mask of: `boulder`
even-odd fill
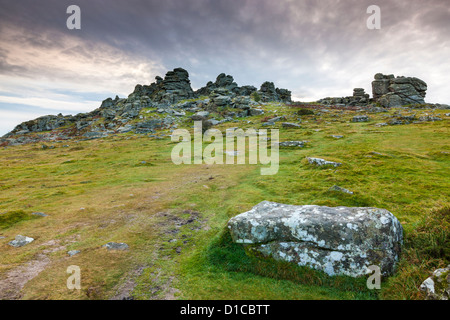
[[[335,185],[330,188],[329,189],[328,191],[340,192],[350,194],[352,195],[355,194],[351,191],[347,189],[340,187],[336,185]]]
[[[211,101],[215,106],[220,107],[225,107],[231,105],[231,103],[232,101],[230,96],[217,95],[217,96],[211,98]]]
[[[15,238],[15,240],[13,240],[10,242],[9,243],[10,246],[17,247],[22,247],[34,241],[34,239],[32,238],[20,235],[17,235]]]
[[[199,121],[204,120],[208,118],[210,114],[208,111],[201,111],[191,116],[191,119],[195,121]]]
[[[301,125],[294,123],[285,122],[281,124],[283,125],[282,126],[285,128],[301,128]]]
[[[403,237],[403,229],[400,223],[394,215],[385,209],[371,208],[327,207],[311,205],[299,206],[282,204],[264,201],[250,210],[231,219],[228,223],[228,227],[234,242],[246,245],[246,251],[250,254],[261,255],[322,271],[331,276],[338,275],[345,275],[353,277],[363,276],[369,273],[368,267],[375,265],[380,267],[382,274],[386,276],[394,273],[396,264],[399,259]]]
[[[352,122],[369,122],[370,120],[370,118],[366,115],[361,115],[353,117]]]
[[[303,148],[305,146],[306,142],[307,141],[286,141],[284,142],[280,142],[279,145],[280,147],[293,148],[291,147],[299,148]]]
[[[338,167],[342,165],[341,163],[334,162],[325,160],[320,158],[312,158],[308,157],[307,159],[310,164],[316,165],[321,167],[324,166],[331,166]]]
[[[76,250],[70,250],[72,251],[68,251],[67,254],[71,257],[76,255],[80,253],[82,251]]]

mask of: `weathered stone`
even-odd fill
[[[129,246],[125,243],[120,243],[110,242],[103,246],[109,250],[128,250],[129,248]]]
[[[231,101],[231,97],[227,96],[218,95],[218,96],[211,98],[212,103],[217,106],[220,107],[225,107],[231,105],[232,99]]]
[[[291,102],[291,91],[284,89],[275,88],[275,86],[273,82],[269,82],[267,81],[262,84],[258,93],[261,97],[261,101],[266,102]]]
[[[307,159],[310,164],[313,164],[319,166],[331,166],[338,167],[342,165],[341,163],[334,162],[325,160],[320,158],[310,158],[308,157]]]
[[[294,123],[285,122],[281,124],[283,125],[282,126],[285,128],[301,128],[301,125]]]
[[[67,252],[70,257],[71,255],[71,257],[80,253],[82,251],[77,250],[74,250]]]
[[[193,98],[195,96],[190,84],[189,73],[185,69],[177,68],[172,71],[167,72],[164,80],[158,82],[155,86],[155,91],[150,96],[151,100],[155,102],[160,103],[173,104],[182,100],[189,99]]]
[[[17,235],[15,238],[15,240],[13,240],[10,242],[9,243],[10,246],[17,247],[22,247],[34,241],[34,239],[32,238],[20,235]]]
[[[211,119],[206,121],[212,126],[214,126],[220,124],[221,122],[215,119]]]
[[[354,194],[353,192],[344,188],[340,187],[336,185],[329,188],[329,191],[333,191],[345,193],[350,194]]]
[[[210,113],[207,111],[201,111],[199,112],[198,112],[191,117],[194,121],[198,121],[206,119],[209,115]]]
[[[426,294],[426,300],[449,300],[450,296],[450,264],[445,268],[438,269],[434,271],[432,276],[426,279],[420,286],[420,290]]]
[[[353,117],[352,122],[368,122],[370,121],[370,117],[366,115],[361,115]]]
[[[384,107],[395,107],[412,104],[425,104],[424,98],[426,97],[427,85],[424,81],[414,77],[395,77],[392,75],[387,76],[379,74],[377,74],[374,81],[372,83],[373,99]]]
[[[40,212],[33,212],[32,215],[34,215],[42,217],[47,217],[48,215],[44,213]]]
[[[255,109],[251,108],[250,110],[249,108],[249,115],[252,116],[256,116],[264,114],[264,110],[259,109]]]
[[[126,133],[131,131],[135,129],[136,128],[132,125],[128,124],[126,125],[121,127],[116,130],[120,133]]]
[[[247,252],[251,254],[255,252],[272,258],[323,271],[331,276],[338,275],[344,275],[355,277],[363,276],[369,273],[368,267],[374,265],[379,266],[383,275],[390,275],[394,273],[395,267],[400,255],[403,238],[403,228],[395,216],[387,210],[375,208],[324,207],[311,205],[301,206],[288,205],[264,201],[249,211],[232,218],[228,223],[228,227],[234,242],[246,245]]]
[[[280,142],[279,145],[281,147],[294,147],[303,148],[305,146],[306,142],[307,141],[286,141],[284,142]]]

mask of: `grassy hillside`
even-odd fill
[[[446,111],[413,110],[417,115],[433,113],[445,120],[405,125],[376,127],[376,123],[386,122],[389,115],[397,112],[370,114],[371,123],[350,123],[356,112],[335,110],[323,113],[315,109],[315,114],[302,115],[302,129],[286,129],[279,126],[281,141],[308,140],[305,149],[280,149],[280,169],[276,176],[260,176],[260,165],[174,165],[171,160],[172,143],[168,134],[160,138],[152,138],[140,135],[124,134],[96,140],[54,142],[54,149],[42,148],[41,144],[5,147],[0,152],[0,299],[104,299],[130,297],[137,299],[418,299],[422,297],[417,288],[435,268],[449,264],[449,207],[450,173],[449,118],[444,115]],[[281,263],[246,256],[242,246],[233,244],[225,228],[227,221],[264,200],[300,205],[308,204],[332,206],[370,206],[388,209],[399,219],[405,229],[405,246],[396,276],[383,281],[381,292],[366,290],[365,280],[345,277],[329,277],[322,273]],[[224,131],[227,127],[260,128],[268,116],[286,115],[287,121],[294,122],[299,118],[298,108],[276,104],[263,106],[265,115],[242,119],[240,123],[226,123],[216,127]],[[70,291],[66,286],[68,275],[65,270],[71,265],[80,265],[82,290]],[[321,169],[308,164],[305,157],[317,157],[342,163],[342,167]],[[34,242],[21,249],[7,245],[18,234],[34,238]],[[109,251],[102,246],[109,242],[125,242],[131,248],[127,251]],[[328,190],[334,184],[353,191],[353,195]],[[47,217],[31,216],[32,212],[45,212]],[[79,254],[69,258],[69,250],[81,250]],[[343,135],[340,140],[331,135]]]

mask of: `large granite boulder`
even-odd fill
[[[249,211],[232,218],[228,223],[228,227],[234,242],[246,245],[247,252],[270,257],[277,259],[323,271],[331,276],[338,275],[346,275],[354,277],[364,276],[369,273],[368,267],[374,265],[380,267],[383,275],[392,275],[400,255],[403,238],[403,228],[395,216],[387,210],[375,208],[322,207],[313,205],[299,206],[282,204],[264,201]]]

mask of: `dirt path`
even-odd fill
[[[39,273],[43,271],[48,264],[50,263],[50,259],[46,255],[42,254],[38,254],[35,259],[13,269],[7,273],[6,278],[0,281],[0,300],[14,300],[22,298],[21,291],[28,281],[29,281],[36,277]]]

